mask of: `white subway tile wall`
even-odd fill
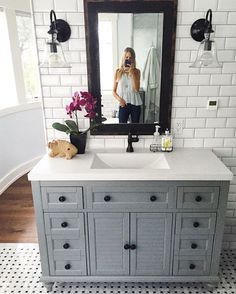
[[[224,238],[224,248],[236,248],[236,0],[178,0],[177,31],[174,76],[173,104],[172,111],[172,127],[176,120],[183,119],[184,127],[182,134],[175,136],[174,143],[175,147],[198,148],[210,148],[228,167],[235,175],[230,187],[226,220],[226,226]],[[46,126],[48,140],[59,138],[68,139],[64,134],[56,131],[51,126],[54,121],[63,122],[67,117],[64,107],[76,90],[87,90],[87,74],[83,6],[83,0],[56,0],[32,0],[38,52],[40,61],[43,55],[43,45],[47,36],[50,9],[55,9],[58,18],[62,18],[68,21],[71,26],[72,32],[71,39],[63,45],[66,57],[72,65],[72,69],[40,69]],[[190,27],[196,19],[205,17],[206,12],[210,7],[213,12],[213,28],[215,32],[215,40],[218,50],[218,56],[223,68],[207,69],[188,68],[195,59],[199,44],[192,39],[189,34]],[[126,136],[90,136],[88,144],[88,148],[125,148],[126,142]],[[206,107],[208,98],[218,98],[218,110],[208,110]],[[150,136],[142,136],[138,147],[148,148],[152,140]],[[81,116],[79,121],[82,128],[86,128],[89,121]]]

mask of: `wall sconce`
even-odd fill
[[[69,39],[71,34],[71,30],[69,24],[65,21],[61,19],[56,19],[56,14],[54,10],[50,10],[50,28],[48,32],[50,36],[45,45],[44,56],[43,61],[40,65],[40,67],[65,68],[69,68],[71,67],[66,61],[61,44],[60,43],[60,42],[64,42],[68,40]]]
[[[206,17],[205,19],[199,19],[195,21],[191,27],[191,28],[190,32],[193,39],[199,42],[201,42],[199,47],[198,49],[197,56],[195,62],[189,67],[199,68],[203,67],[210,68],[222,67],[223,66],[219,64],[217,57],[217,53],[216,46],[214,40],[210,40],[210,34],[214,32],[212,29],[212,11],[210,8],[207,12]]]

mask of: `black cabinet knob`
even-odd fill
[[[130,247],[131,250],[135,250],[136,249],[136,245],[134,244],[133,243]]]
[[[60,202],[64,202],[66,199],[66,197],[64,196],[60,196],[59,199]]]
[[[129,244],[125,244],[124,247],[125,251],[126,250],[130,249],[130,245]]]
[[[71,269],[71,265],[70,264],[66,264],[65,267],[66,271],[67,270]]]
[[[196,203],[197,202],[201,202],[202,201],[202,197],[199,195],[198,194],[195,198]]]
[[[196,266],[194,264],[190,264],[189,267],[189,269],[193,270],[193,268],[194,270]]]
[[[195,228],[199,227],[200,223],[199,225],[199,222],[194,222],[193,225]]]
[[[61,227],[63,227],[64,228],[68,226],[68,223],[67,222],[63,222],[62,224],[61,222]]]
[[[150,198],[150,202],[151,201],[153,202],[157,200],[157,197],[154,195],[153,194]]]
[[[109,202],[111,200],[111,196],[107,195],[104,197],[104,201]]]
[[[63,246],[64,249],[67,249],[71,246],[67,243],[65,243]]]
[[[197,244],[196,243],[192,243],[191,246],[192,249],[196,249],[197,248]]]

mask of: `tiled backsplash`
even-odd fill
[[[193,147],[211,148],[217,155],[231,170],[235,175],[230,187],[224,242],[224,248],[236,248],[236,111],[236,0],[178,0],[178,7],[177,30],[172,117],[172,127],[176,126],[176,121],[182,120],[184,127],[182,134],[174,138],[175,147]],[[55,10],[58,18],[62,18],[68,21],[71,26],[72,32],[71,40],[62,45],[67,59],[72,65],[72,69],[41,69],[41,76],[43,99],[48,140],[55,138],[64,138],[64,133],[57,132],[50,127],[54,121],[62,121],[67,118],[64,107],[70,99],[74,91],[83,89],[87,90],[86,56],[83,11],[83,0],[40,0],[33,0],[33,7],[35,22],[35,27],[39,57],[41,60],[43,53],[43,47],[49,24],[49,13],[51,9]],[[218,50],[218,56],[223,68],[197,69],[188,67],[195,59],[199,44],[190,37],[190,28],[193,22],[199,18],[205,18],[206,12],[210,7],[213,12],[213,25],[215,39]],[[115,147],[125,148],[126,142],[126,136],[95,136],[89,138],[89,146],[110,148]],[[209,98],[218,98],[219,105],[218,110],[207,110],[206,105]],[[143,136],[135,146],[144,147],[149,147],[151,140],[151,136]],[[81,114],[80,123],[82,128],[87,127],[89,122]]]

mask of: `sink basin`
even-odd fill
[[[154,154],[148,153],[97,153],[94,157],[91,167],[91,169],[155,169],[169,169],[169,166],[164,154],[162,153],[152,153]]]

